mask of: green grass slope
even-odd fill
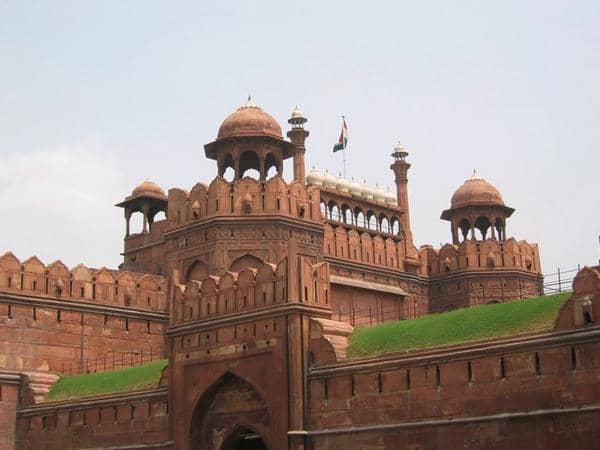
[[[547,330],[552,328],[559,310],[569,297],[570,292],[489,305],[484,305],[425,316],[418,319],[393,322],[367,327],[357,327],[350,337],[348,357],[360,357],[377,355],[383,353],[431,347]]]
[[[152,388],[158,386],[163,368],[167,366],[168,360],[159,360],[138,366],[107,372],[61,377],[51,388],[44,401],[56,401],[80,398],[97,395]]]

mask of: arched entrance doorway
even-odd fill
[[[208,389],[196,405],[191,421],[190,449],[195,450],[265,450],[269,449],[271,422],[267,406],[261,394],[247,381],[229,372],[221,377],[212,387]]]
[[[268,450],[261,436],[248,428],[243,427],[234,431],[225,441],[221,447],[221,450]]]

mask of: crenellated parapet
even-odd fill
[[[489,270],[498,269],[514,269],[529,272],[533,274],[541,274],[541,270],[538,245],[511,238],[505,241],[501,241],[490,239],[480,241],[466,240],[457,245],[447,244],[437,250],[430,246],[424,246],[419,249],[422,273],[433,277],[455,271],[481,269]]]
[[[246,268],[238,272],[228,272],[221,276],[206,276],[200,280],[192,280],[184,285],[176,285],[174,290],[172,326],[198,321],[213,319],[231,315],[269,308],[279,304],[292,303],[300,303],[329,308],[329,266],[325,263],[312,264],[306,259],[299,256],[297,272],[290,274],[290,265],[287,257],[277,265],[265,263],[256,268]]]
[[[280,175],[276,175],[265,181],[261,181],[248,177],[243,178],[237,181],[229,182],[220,176],[215,178],[208,187],[201,183],[196,184],[189,193],[184,190],[177,188],[169,190],[168,199],[168,212],[169,228],[174,228],[217,216],[278,215],[318,223],[322,222],[319,210],[319,197],[317,188],[307,187],[296,181],[287,184]]]
[[[0,292],[73,301],[79,301],[157,311],[167,311],[168,307],[166,288],[167,283],[164,277],[140,273],[113,270],[105,268],[92,269],[80,264],[69,270],[60,260],[46,265],[34,256],[22,262],[13,254],[9,252],[0,257]]]
[[[373,235],[366,231],[361,232],[355,229],[347,229],[341,226],[334,227],[329,224],[324,224],[324,255],[350,260],[357,263],[375,265],[405,272],[407,258],[417,259],[417,252],[415,248],[404,240],[399,240],[392,237],[379,234]]]

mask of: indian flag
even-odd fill
[[[335,144],[333,148],[333,152],[336,152],[340,150],[344,150],[347,146],[348,138],[347,125],[343,116],[342,118],[343,120],[341,132],[339,138],[338,143]]]

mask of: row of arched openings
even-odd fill
[[[459,242],[469,239],[480,240],[485,240],[489,238],[501,240],[505,240],[505,222],[500,218],[496,218],[494,224],[485,216],[480,216],[472,223],[466,218],[462,219],[458,224],[458,230],[460,230]]]
[[[365,212],[359,207],[352,209],[349,205],[345,204],[339,206],[331,200],[328,204],[321,200],[320,207],[322,216],[331,221],[338,222],[357,227],[389,234],[400,235],[402,231],[401,222],[397,216],[388,217],[382,213],[378,215],[374,212],[370,210]]]
[[[233,156],[229,154],[224,157],[220,170],[219,175],[229,182],[242,178],[246,176],[259,180],[265,180],[281,173],[282,169],[281,164],[278,168],[278,161],[273,153],[268,153],[263,161],[255,151],[247,150],[242,153],[239,160],[239,164],[237,170]]]

